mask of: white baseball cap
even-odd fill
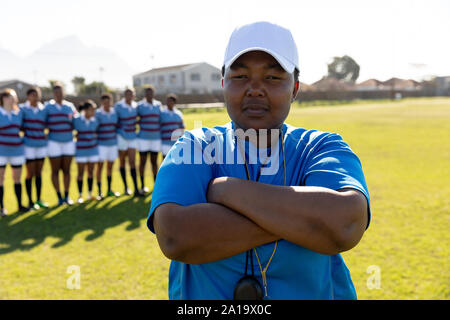
[[[243,54],[250,51],[263,51],[273,56],[287,73],[293,73],[294,69],[300,70],[298,60],[298,53],[296,44],[290,31],[283,27],[267,22],[256,22],[236,28],[231,35],[225,52],[224,63],[225,70],[231,66],[233,62]]]

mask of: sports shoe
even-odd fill
[[[49,207],[48,203],[44,202],[40,201],[42,200],[38,200],[34,203],[36,204],[34,205],[36,209],[36,205],[40,208],[47,208]]]
[[[80,204],[84,203],[84,201],[82,197],[80,196],[77,201],[78,204]]]
[[[2,217],[2,218],[7,216],[7,212],[6,208],[1,208],[0,211],[0,217]]]
[[[87,198],[86,199],[87,201],[91,201],[92,199],[92,195],[93,194],[89,193]]]
[[[104,199],[104,195],[100,193],[101,194],[98,194],[95,198],[95,200],[100,201]]]
[[[145,194],[149,192],[149,188],[145,186],[141,189],[141,193]]]
[[[135,192],[135,196],[145,197],[146,193],[142,188],[141,190],[139,190]]]
[[[118,192],[109,191],[107,194],[107,197],[119,197],[120,195],[120,193]]]
[[[22,205],[20,205],[17,212],[20,213],[24,213],[30,210],[29,209],[29,208],[26,207]]]
[[[64,202],[68,205],[70,206],[74,204],[73,200],[68,197],[66,197]]]
[[[129,188],[125,190],[124,195],[128,195],[129,196],[133,194],[131,190],[131,188],[130,190]]]
[[[64,205],[65,203],[65,199],[64,198],[60,198],[59,200],[58,198],[58,206]]]

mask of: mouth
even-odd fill
[[[267,105],[257,104],[246,104],[248,105],[244,105],[243,110],[244,113],[249,116],[254,117],[259,117],[264,116],[267,112],[268,114],[269,109]]]

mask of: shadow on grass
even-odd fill
[[[102,201],[91,201],[71,206],[52,207],[46,210],[41,210],[20,215],[16,213],[8,216],[0,220],[0,255],[19,250],[25,251],[33,248],[44,242],[47,237],[60,239],[50,247],[57,248],[65,245],[71,241],[78,233],[88,230],[93,231],[84,239],[87,241],[92,241],[100,237],[104,234],[106,229],[114,227],[127,222],[126,230],[131,231],[141,226],[141,220],[146,218],[150,209],[151,193],[145,197],[137,198],[128,197],[112,198],[105,199]]]

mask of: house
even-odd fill
[[[449,96],[450,94],[450,76],[443,76],[441,77],[437,77],[435,78],[436,86],[436,95],[441,96]]]
[[[6,80],[0,81],[0,91],[1,91],[7,88],[14,89],[16,92],[18,96],[19,100],[25,100],[26,98],[26,92],[35,85],[31,84],[20,80],[14,79],[11,80]]]
[[[420,90],[422,87],[420,83],[414,80],[410,79],[406,80],[406,79],[395,78],[395,77],[383,82],[382,81],[382,85],[392,90],[413,91]]]
[[[348,91],[353,89],[353,84],[345,82],[345,81],[330,77],[323,77],[322,79],[316,82],[311,85],[314,89],[316,91]]]
[[[300,89],[300,92],[313,91],[316,89],[312,86],[308,84],[302,82],[301,81],[299,85]]]
[[[384,90],[388,90],[391,88],[386,86],[382,82],[376,79],[369,79],[367,80],[362,82],[355,85],[355,90],[358,91],[371,91]]]
[[[155,87],[158,94],[166,94],[170,92],[178,94],[219,94],[222,92],[221,83],[221,70],[207,63],[198,63],[178,65],[152,69],[142,73],[137,74],[133,76],[133,83],[135,88],[143,87],[146,85],[152,85]]]

